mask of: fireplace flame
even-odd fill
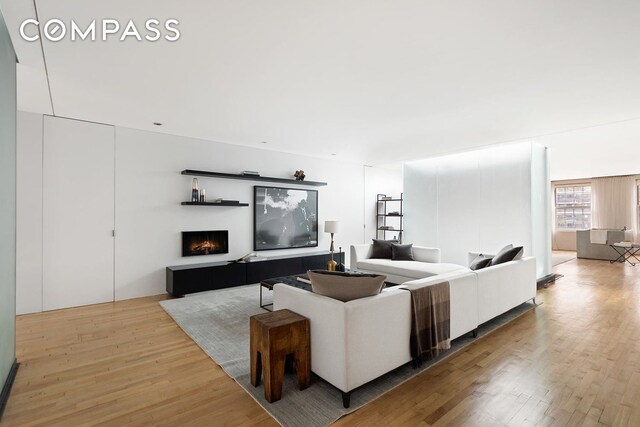
[[[215,251],[219,249],[219,245],[217,243],[209,241],[210,240],[206,240],[199,243],[194,243],[191,247],[191,251],[194,252],[204,252],[205,254],[209,254],[209,251]]]

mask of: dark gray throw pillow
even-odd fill
[[[492,260],[492,257],[486,256],[481,254],[475,258],[472,262],[469,268],[474,271],[482,269],[490,265]]]
[[[373,259],[392,259],[392,244],[397,243],[397,240],[386,240],[372,239],[373,241],[372,252],[370,258]]]
[[[400,245],[402,244],[392,244],[392,260],[407,260],[414,261],[412,249],[412,244]]]
[[[513,247],[509,249],[504,249],[497,254],[492,260],[490,264],[491,266],[500,264],[508,262],[514,260],[522,258],[523,252],[523,246]]]

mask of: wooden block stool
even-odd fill
[[[252,385],[259,386],[263,370],[264,370],[264,387],[266,400],[271,403],[281,399],[286,357],[291,354],[295,361],[298,384],[301,391],[310,386],[310,332],[309,319],[291,311],[284,309],[252,316],[250,320],[250,347],[251,381]]]

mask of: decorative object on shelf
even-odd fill
[[[242,172],[242,175],[247,176],[255,176],[259,177],[260,175],[260,173],[256,171],[246,171],[246,170]]]
[[[193,178],[192,181],[192,194],[191,201],[194,202],[199,202],[199,195],[198,184],[198,180],[197,178]]]
[[[296,170],[294,177],[299,181],[304,181],[304,180],[306,176],[303,170]]]
[[[295,179],[283,178],[268,177],[253,175],[233,174],[217,172],[193,170],[186,169],[181,172],[182,175],[198,176],[203,177],[228,179],[260,181],[284,183],[295,185],[314,186],[326,186],[327,182],[305,181],[300,181]]]
[[[397,235],[393,235],[394,240],[401,241],[403,229],[403,196],[402,192],[399,198],[378,193],[377,198],[376,216],[377,220],[376,227],[376,237],[379,239],[386,240],[392,236],[387,233],[397,233]],[[390,217],[392,220],[387,221]]]
[[[339,228],[339,221],[325,221],[324,226],[325,233],[330,233],[331,237],[331,243],[330,248],[331,258],[327,265],[327,271],[336,271],[338,265],[333,256],[334,254],[334,234],[338,232]]]
[[[343,248],[339,247],[339,252],[340,260],[337,266],[336,270],[341,272],[345,272],[346,271],[346,267],[344,263],[343,262],[343,254],[342,249]]]
[[[318,225],[317,221],[318,205],[318,191],[314,190],[274,187],[254,186],[254,251],[291,248],[314,247],[318,246]]]
[[[206,193],[204,187],[200,192],[200,203],[205,203],[206,201]]]

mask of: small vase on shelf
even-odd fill
[[[199,197],[198,182],[197,178],[193,178],[192,181],[192,194],[191,201],[194,202],[199,202]]]

